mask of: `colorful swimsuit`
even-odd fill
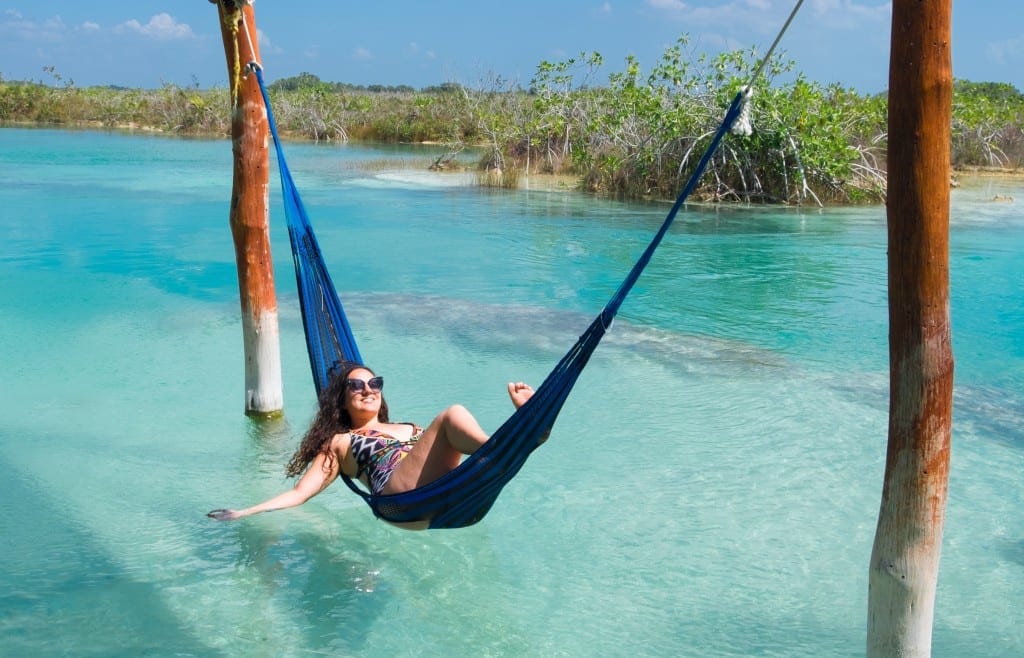
[[[419,439],[423,429],[411,423],[413,430],[412,436],[405,440],[398,439],[384,432],[371,429],[364,434],[350,433],[350,449],[357,463],[357,479],[365,474],[373,495],[379,495],[399,464]]]

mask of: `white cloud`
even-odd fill
[[[196,38],[189,24],[180,23],[169,14],[162,13],[153,16],[144,26],[134,19],[124,22],[113,29],[118,33],[135,33],[161,41],[186,40]]]
[[[885,2],[869,4],[855,2],[854,0],[812,0],[812,10],[816,16],[816,21],[827,27],[852,29],[862,27],[866,24],[887,22],[891,15],[891,2]]]
[[[684,11],[688,8],[687,5],[679,0],[647,0],[647,4],[655,9],[673,11]]]
[[[1015,38],[989,43],[986,49],[988,59],[999,65],[1004,65],[1012,63],[1019,59],[1024,52],[1024,36]]]
[[[271,54],[282,54],[285,50],[275,45],[262,29],[257,28],[257,42],[262,55]]]
[[[781,27],[793,8],[791,2],[775,2],[771,0],[730,0],[726,2],[713,2],[706,0],[699,3],[686,3],[679,0],[645,0],[648,6],[669,19],[685,24],[692,34],[709,27],[734,33],[739,30],[763,34],[770,34]],[[839,29],[853,29],[886,24],[891,14],[891,2],[859,2],[855,0],[814,0],[802,10],[804,29],[834,28]],[[813,19],[809,20],[808,12],[813,12]]]
[[[39,23],[25,19],[19,12],[8,9],[5,13],[5,19],[0,25],[0,34],[9,35],[18,40],[53,43],[61,41],[67,37],[68,29],[59,15]]]
[[[409,54],[414,57],[419,57],[423,59],[430,60],[436,59],[436,55],[435,51],[429,50],[421,50],[419,44],[416,42],[410,42],[408,46]]]
[[[679,0],[647,0],[648,6],[674,20],[696,28],[706,28],[710,26],[729,29],[740,27],[765,31],[770,22],[770,15],[774,13],[782,14],[780,9],[773,10],[772,3],[767,0],[733,0],[722,3],[705,3],[701,6],[685,3]]]
[[[39,43],[54,43],[66,40],[73,32],[94,34],[103,31],[103,27],[95,20],[86,20],[72,28],[67,25],[59,15],[40,21],[27,20],[16,10],[5,10],[0,25],[0,34],[10,35],[17,39]],[[136,34],[162,41],[185,40],[197,37],[188,24],[178,22],[170,14],[162,13],[153,16],[145,25],[135,20],[125,21],[111,30],[118,34]]]
[[[373,59],[373,55],[368,49],[361,47],[357,47],[352,51],[352,55],[354,59],[359,60],[368,60]]]
[[[599,11],[604,14],[612,14],[612,7],[611,3],[606,1],[602,5]]]

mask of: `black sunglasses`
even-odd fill
[[[382,376],[375,376],[368,380],[350,378],[345,380],[346,389],[350,392],[356,393],[361,392],[367,387],[370,391],[378,392],[382,390],[384,381]]]

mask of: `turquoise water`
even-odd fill
[[[381,524],[344,487],[334,487],[302,508],[221,525],[204,517],[208,509],[256,502],[288,486],[282,468],[311,414],[314,402],[279,205],[272,207],[287,418],[261,425],[244,417],[242,346],[233,250],[227,220],[231,170],[229,143],[51,130],[2,129],[0,133],[0,411],[0,466],[5,471],[0,521],[0,655],[20,655],[838,656],[864,653],[868,561],[877,515],[885,453],[888,385],[884,209],[688,209],[681,215],[585,372],[551,436],[481,524],[465,530],[409,533]],[[390,168],[383,161],[427,162],[425,150],[293,145],[288,155],[368,363],[387,376],[392,415],[423,423],[449,402],[463,402],[491,429],[510,413],[504,382],[541,380],[614,290],[663,217],[666,207],[600,201],[566,192],[480,190],[467,178]],[[956,387],[952,470],[934,632],[934,656],[1018,656],[1024,653],[1024,479],[1024,189],[1017,183],[989,180],[954,191],[951,248]]]

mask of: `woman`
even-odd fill
[[[356,364],[347,364],[329,382],[320,397],[318,413],[286,469],[288,477],[302,476],[293,488],[256,505],[241,510],[219,509],[209,512],[207,516],[219,520],[232,520],[258,513],[294,507],[302,504],[325,489],[342,473],[367,485],[373,494],[393,494],[408,491],[433,481],[457,467],[464,456],[471,454],[489,438],[467,409],[460,405],[454,405],[441,412],[425,430],[411,423],[391,423],[382,393],[383,379],[366,367]],[[517,382],[508,384],[508,394],[517,409],[535,393],[528,384]]]

